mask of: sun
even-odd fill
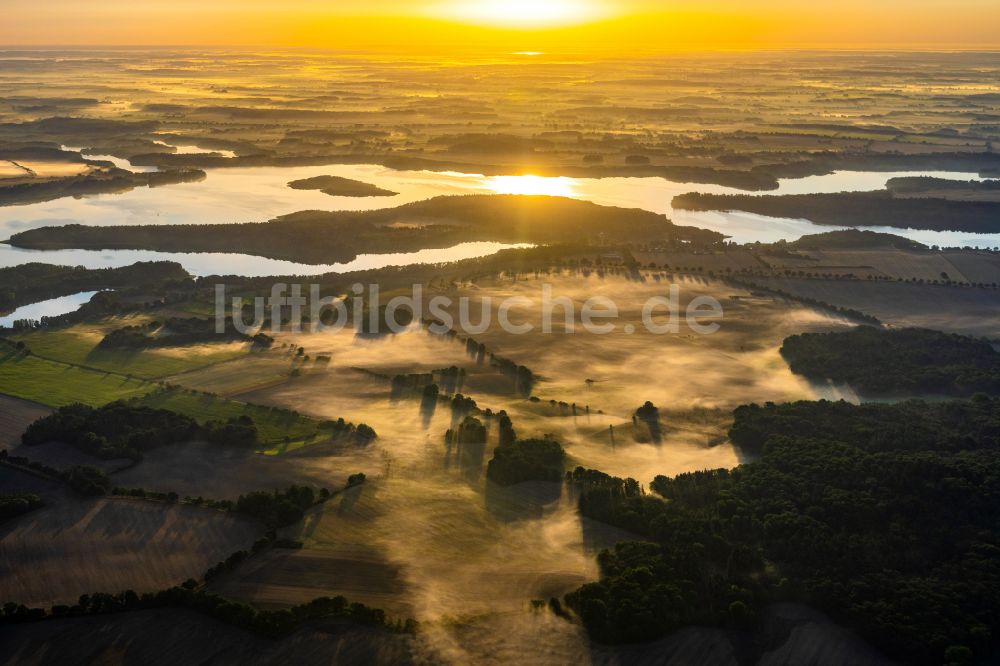
[[[495,176],[484,179],[484,183],[487,188],[498,194],[535,195],[571,197],[576,195],[575,187],[576,183],[575,179],[567,177],[544,177],[532,175],[521,175],[519,176]]]
[[[458,0],[437,6],[432,12],[439,17],[469,23],[492,26],[520,28],[547,28],[584,23],[600,19],[607,15],[607,10],[599,0]]]

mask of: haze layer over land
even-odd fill
[[[4,666],[89,660],[117,664],[581,664],[984,663],[996,655],[1000,630],[997,424],[1000,420],[1000,53],[988,50],[776,50],[773,45],[995,41],[996,6],[842,2],[836,10],[762,0],[665,7],[649,1],[287,3],[171,2],[79,4],[55,0],[45,10],[12,0],[4,12],[24,42],[105,38],[110,47],[0,48],[0,523],[0,661]],[[682,47],[714,40],[730,49],[756,43],[766,50],[687,52]],[[183,46],[114,47],[128,36],[152,45],[168,34]],[[235,47],[253,35],[282,46]],[[394,45],[352,48],[375,35]],[[297,300],[325,296],[325,310]]]

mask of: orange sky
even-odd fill
[[[1,0],[0,45],[228,45],[301,46],[350,49],[379,48],[426,51],[472,48],[511,50],[562,50],[627,53],[698,49],[827,47],[838,48],[1000,48],[1000,0],[849,0],[804,2],[789,0],[713,0],[669,2],[642,0],[347,0],[334,1],[308,0],[99,0]]]

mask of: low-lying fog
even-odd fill
[[[531,368],[538,377],[532,392],[538,402],[519,395],[506,377],[466,353],[466,343],[413,325],[403,333],[375,338],[358,337],[351,331],[278,335],[278,343],[301,346],[309,357],[287,381],[239,395],[242,400],[286,406],[311,415],[369,423],[380,435],[359,460],[357,450],[343,462],[380,470],[365,484],[330,502],[287,535],[305,541],[305,547],[248,572],[240,572],[221,589],[226,594],[268,605],[296,603],[321,594],[343,593],[402,614],[412,613],[426,624],[422,640],[435,656],[459,663],[503,663],[506,649],[532,647],[526,661],[589,660],[589,649],[578,627],[529,610],[529,599],[558,597],[597,576],[595,555],[627,534],[580,519],[566,486],[539,482],[503,489],[485,480],[485,468],[497,440],[494,426],[485,447],[445,445],[444,433],[456,420],[445,402],[428,411],[417,398],[392,398],[388,378],[398,373],[423,373],[454,365],[467,371],[456,389],[475,398],[480,408],[508,411],[520,438],[553,434],[566,448],[570,467],[581,465],[648,483],[656,475],[738,465],[739,457],[726,437],[732,407],[746,402],[818,397],[809,383],[791,374],[776,350],[790,332],[847,325],[843,320],[708,281],[649,275],[641,282],[619,276],[565,275],[456,288],[451,295],[499,300],[514,295],[538,301],[542,281],[553,284],[553,297],[567,296],[578,304],[597,294],[616,300],[624,323],[640,326],[639,310],[648,297],[665,294],[671,281],[678,281],[681,310],[696,296],[713,296],[724,306],[717,334],[586,333],[510,335],[495,325],[475,338],[494,352]],[[641,443],[632,435],[631,414],[647,399],[660,407],[664,422],[662,441]],[[512,314],[513,319],[538,323],[540,315],[526,307]],[[181,380],[198,386],[199,372]],[[577,405],[576,416],[558,401]],[[254,382],[253,369],[247,368],[247,383]]]

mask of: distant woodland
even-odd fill
[[[55,179],[4,184],[0,180],[0,206],[36,203],[69,196],[76,197],[98,194],[123,192],[142,186],[154,187],[179,183],[200,181],[206,177],[205,172],[199,169],[187,168],[153,172],[131,172],[119,169],[91,172],[72,177]]]
[[[897,193],[919,193],[946,190],[965,190],[977,192],[993,192],[1000,191],[1000,180],[968,181],[962,181],[951,179],[921,176],[912,176],[910,177],[896,177],[888,180],[886,186],[889,191]]]
[[[867,230],[853,229],[845,229],[816,234],[804,235],[795,241],[786,243],[782,241],[775,245],[802,250],[876,249],[929,250],[928,246],[898,235]]]
[[[673,225],[662,215],[642,210],[608,207],[566,198],[507,195],[442,196],[389,209],[354,212],[325,212],[309,211],[287,215],[266,223],[124,226],[95,226],[71,225],[30,230],[14,234],[10,241],[14,246],[35,249],[141,249],[172,252],[234,252],[316,264],[350,261],[360,253],[383,253],[416,251],[426,248],[442,248],[469,241],[493,241],[511,243],[547,243],[616,240],[639,241],[653,239],[708,246],[723,240],[723,234],[698,228]]]
[[[968,396],[977,392],[1000,393],[1000,353],[987,341],[970,337],[924,329],[879,329],[868,326],[861,326],[848,331],[821,333],[803,333],[786,338],[781,349],[782,356],[787,360],[792,371],[815,380],[829,380],[846,383],[861,393],[873,395],[882,394],[908,395],[926,393]]]
[[[979,233],[1000,233],[1000,202],[970,201],[956,201],[928,198],[894,198],[889,191],[788,195],[731,195],[688,193],[674,197],[672,206],[680,209],[721,211],[736,210],[775,217],[807,219],[817,224],[844,226],[885,226],[943,231],[961,231]]]
[[[0,268],[0,312],[11,310],[22,305],[85,291],[128,287],[133,288],[187,280],[191,277],[179,264],[172,262],[139,262],[129,266],[116,268],[96,269],[35,263],[24,264],[12,267]]]

